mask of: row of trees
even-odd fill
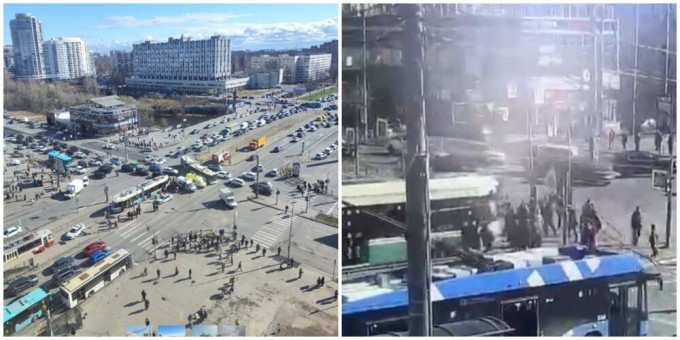
[[[85,102],[92,97],[98,95],[98,85],[94,79],[90,78],[85,78],[76,83],[33,81],[19,81],[13,80],[9,74],[5,72],[4,77],[4,106],[5,110],[14,111],[28,111],[38,113],[46,112]]]

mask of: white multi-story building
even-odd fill
[[[45,71],[43,59],[43,48],[42,44],[43,38],[42,24],[37,18],[27,13],[18,13],[10,22],[10,28],[14,55],[15,71],[15,75],[17,79],[45,79]]]
[[[296,81],[299,83],[307,83],[322,80],[329,78],[330,73],[332,54],[315,54],[313,55],[304,55],[299,57],[296,64]]]
[[[191,40],[182,36],[180,39],[169,38],[168,42],[162,43],[147,41],[143,43],[133,45],[132,55],[134,76],[126,79],[126,83],[132,87],[168,92],[186,92],[219,94],[227,92],[227,90],[245,86],[248,81],[248,78],[231,78],[231,50],[230,41],[227,37],[217,35],[205,40]]]
[[[257,70],[251,70],[244,72],[249,76],[249,80],[246,88],[251,89],[267,89],[275,87],[282,83],[283,79],[284,69],[259,69]]]
[[[286,54],[276,55],[278,56],[266,55],[257,56],[252,58],[250,68],[251,70],[272,69],[283,69],[283,77],[282,82],[287,83],[296,83],[296,63],[299,57]]]
[[[53,38],[42,43],[44,53],[46,77],[52,79],[64,80],[81,78],[94,76],[94,71],[93,60],[85,42],[79,38]]]
[[[283,83],[305,83],[328,78],[330,73],[331,58],[331,54],[315,54],[311,55],[293,56],[285,54],[277,56],[264,55],[251,58],[251,70],[266,69],[274,69],[278,68],[283,69]]]

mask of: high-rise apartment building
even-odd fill
[[[315,54],[313,55],[304,55],[299,57],[296,64],[296,82],[301,83],[305,83],[323,80],[329,78],[331,69],[331,64],[332,54]]]
[[[244,86],[248,82],[248,78],[231,78],[231,51],[230,40],[224,36],[213,36],[205,40],[192,40],[183,36],[177,39],[170,38],[164,43],[147,41],[143,43],[133,45],[133,66],[134,76],[126,79],[126,83],[131,87],[169,92],[184,92],[217,94],[224,93],[228,90]]]
[[[10,28],[14,55],[15,69],[15,76],[19,79],[41,79],[45,78],[45,71],[43,59],[43,34],[41,22],[35,17],[30,14],[24,13],[18,13],[10,22]]]
[[[60,80],[67,80],[94,76],[95,71],[92,58],[85,42],[79,38],[53,38],[43,42],[43,48],[46,78]]]
[[[331,66],[331,54],[315,54],[311,55],[293,56],[285,54],[276,56],[264,55],[251,58],[251,70],[264,69],[283,69],[283,83],[304,83],[326,79],[329,77]]]
[[[110,57],[113,62],[113,66],[115,71],[128,75],[134,74],[133,69],[133,60],[131,52],[123,51],[110,51]]]
[[[3,66],[5,71],[11,73],[9,74],[14,74],[14,57],[13,46],[11,45],[5,45],[3,48]]]

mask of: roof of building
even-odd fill
[[[450,278],[434,282],[431,286],[432,301],[439,301],[491,294],[520,289],[524,289],[612,276],[644,272],[645,268],[642,258],[633,253],[605,253],[594,255],[584,255],[583,248],[570,246],[563,248],[539,248],[494,256],[493,260],[502,260],[512,263],[512,269],[507,269],[488,272],[480,272],[474,268],[458,265],[448,269],[452,274]],[[343,283],[343,315],[347,315],[391,308],[404,307],[408,305],[408,293],[406,285],[402,278],[389,277],[382,274],[373,282]]]
[[[90,101],[100,106],[105,107],[111,107],[124,105],[128,104],[120,100],[118,96],[107,96],[105,97],[101,97],[91,98]]]

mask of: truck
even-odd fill
[[[237,202],[232,191],[231,190],[227,188],[222,188],[224,189],[220,189],[219,195],[220,199],[222,199],[228,207],[232,209],[237,207]]]
[[[212,161],[217,164],[224,162],[229,160],[230,156],[229,152],[224,150],[213,154],[212,157]]]
[[[259,137],[261,138],[254,139],[251,141],[250,146],[251,150],[253,150],[253,151],[264,146],[266,142],[266,138],[264,137]]]
[[[72,181],[66,186],[66,192],[65,190],[64,196],[69,199],[72,198],[82,190],[84,186],[83,180],[81,179],[76,179]]]

